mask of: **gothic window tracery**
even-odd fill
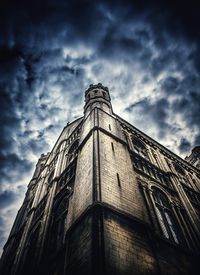
[[[157,155],[153,149],[151,149],[152,154],[154,158],[155,162],[158,167],[160,167],[160,165],[159,160]]]
[[[71,146],[68,151],[67,158],[67,164],[71,163],[75,158],[77,156],[78,152],[78,150],[79,140],[76,140]]]
[[[175,220],[170,203],[168,198],[163,192],[156,188],[153,188],[153,197],[155,205],[155,210],[159,223],[162,233],[164,237],[173,241],[178,244],[179,244],[180,241],[179,240],[177,231],[176,226]]]
[[[188,198],[193,206],[196,206],[200,208],[200,193],[196,192],[192,189],[185,185],[183,185],[183,188]]]
[[[154,179],[163,185],[170,187],[171,187],[171,182],[169,174],[163,171],[156,166],[145,160],[136,154],[132,156],[132,161],[135,168],[145,174]]]
[[[186,175],[185,171],[179,164],[175,163],[173,164],[176,171],[180,176],[184,177]]]
[[[52,181],[54,176],[54,170],[53,170],[48,177],[48,184],[51,184]]]
[[[30,233],[28,241],[26,247],[26,252],[24,256],[26,257],[26,261],[25,267],[24,267],[27,272],[27,274],[34,274],[34,269],[37,256],[37,245],[40,231],[41,225],[40,223],[39,223],[36,229],[35,229]]]
[[[67,169],[63,174],[58,181],[58,189],[60,189],[66,185],[70,185],[70,187],[73,187],[73,184],[70,182],[74,179],[76,168],[76,162],[73,162]]]
[[[47,200],[47,196],[45,196],[40,202],[36,208],[33,219],[33,223],[34,222],[37,220],[43,215],[45,208]]]
[[[134,152],[143,157],[144,158],[149,159],[149,158],[148,154],[147,149],[143,143],[138,139],[134,137],[132,137],[132,141],[133,147]]]
[[[56,246],[57,249],[59,249],[62,244],[63,244],[65,235],[65,229],[66,225],[68,208],[69,200],[69,192],[66,192],[64,196],[57,202],[56,202],[54,207],[53,222],[53,229],[52,227],[53,232],[52,233],[54,237],[52,241],[52,247]]]
[[[122,131],[125,138],[127,144],[129,145],[129,141],[128,134],[127,132],[123,130],[124,131]]]
[[[58,157],[57,155],[50,163],[48,167],[49,172],[50,172],[55,168]]]
[[[191,185],[190,182],[190,181],[187,175],[185,170],[177,163],[173,163],[174,168],[177,174],[179,181],[183,184],[187,185]]]

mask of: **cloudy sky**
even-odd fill
[[[185,157],[195,145],[200,144],[200,130],[199,126],[200,114],[200,19],[198,6],[192,1],[155,1],[125,1],[112,0],[102,1],[84,1],[44,0],[14,1],[7,0],[1,7],[0,12],[0,96],[1,124],[0,157],[1,180],[0,187],[0,242],[2,247],[7,238],[16,213],[23,200],[27,185],[30,179],[37,160],[41,153],[45,153],[51,149],[62,129],[67,123],[82,115],[83,111],[83,94],[88,85],[100,82],[109,88],[111,94],[114,111],[128,121],[179,155]]]

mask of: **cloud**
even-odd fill
[[[200,18],[196,7],[192,2],[172,1],[111,1],[59,1],[52,0],[48,1],[21,1],[17,3],[7,0],[2,6],[0,13],[0,97],[1,119],[0,164],[2,193],[3,221],[1,229],[6,239],[18,207],[23,198],[25,190],[36,162],[41,153],[45,153],[51,149],[65,124],[82,115],[83,101],[83,93],[89,84],[101,82],[109,87],[115,112],[133,124],[177,153],[183,155],[188,154],[192,147],[199,144],[200,140],[199,120],[200,82],[199,74],[200,70],[199,39]],[[19,184],[23,186],[23,192],[14,191]],[[12,220],[5,217],[12,211]]]
[[[180,142],[179,148],[182,154],[183,153],[188,152],[188,148],[189,150],[191,148],[191,144],[190,143],[186,138],[182,138]]]
[[[8,205],[9,204],[14,202],[16,198],[13,192],[7,190],[4,192],[0,193],[0,207],[2,208]]]

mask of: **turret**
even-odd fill
[[[49,153],[45,154],[41,154],[41,156],[38,161],[36,165],[36,168],[34,172],[33,176],[32,180],[33,179],[37,178],[43,166],[46,161],[46,160],[49,155]]]
[[[193,148],[191,154],[185,158],[186,160],[187,161],[197,168],[200,169],[200,146],[197,146]]]
[[[101,83],[99,83],[96,85],[91,84],[87,90],[85,92],[85,100],[84,113],[86,114],[90,112],[93,108],[98,107],[106,111],[107,112],[112,113],[111,99],[110,96],[108,88],[103,86]]]

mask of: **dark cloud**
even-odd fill
[[[170,76],[166,78],[162,81],[161,81],[160,85],[161,83],[161,89],[163,90],[167,93],[176,93],[179,85],[179,80],[177,78]]]
[[[4,186],[4,191],[1,195],[3,205],[14,205],[16,194],[9,189],[30,174],[33,169],[33,162],[42,154],[49,150],[68,120],[72,120],[82,114],[83,90],[91,83],[102,82],[111,89],[113,99],[124,103],[123,110],[136,120],[140,117],[139,126],[148,133],[150,129],[155,129],[155,138],[171,141],[171,135],[177,139],[176,148],[179,153],[187,153],[194,145],[198,145],[200,141],[199,121],[200,117],[199,103],[200,99],[200,61],[199,34],[200,26],[199,7],[192,1],[133,1],[129,0],[83,1],[46,0],[42,1],[14,1],[8,0],[1,4],[0,15],[0,101],[1,117],[0,164],[1,182]],[[193,139],[185,138],[183,133],[193,131]]]
[[[0,192],[0,207],[3,208],[10,204],[11,203],[13,203],[14,202],[16,198],[15,193],[14,193],[10,191],[6,190],[5,192]]]
[[[182,138],[180,142],[179,148],[182,154],[183,153],[189,152],[187,151],[191,148],[191,144],[186,138]]]
[[[6,182],[13,183],[23,178],[24,175],[30,171],[32,167],[32,162],[27,159],[22,159],[16,154],[8,152],[4,153],[4,152],[0,154],[1,175],[1,182]]]
[[[151,125],[152,121],[157,124],[159,135],[158,133],[158,138],[162,138],[165,137],[168,131],[172,131],[173,127],[167,122],[168,117],[169,101],[165,98],[161,98],[155,101],[156,102],[151,102],[148,98],[144,98],[146,99],[139,101],[134,104],[130,105],[129,107],[124,110],[130,112],[137,110],[139,114],[144,122],[143,124],[144,128],[149,127],[148,124]]]

